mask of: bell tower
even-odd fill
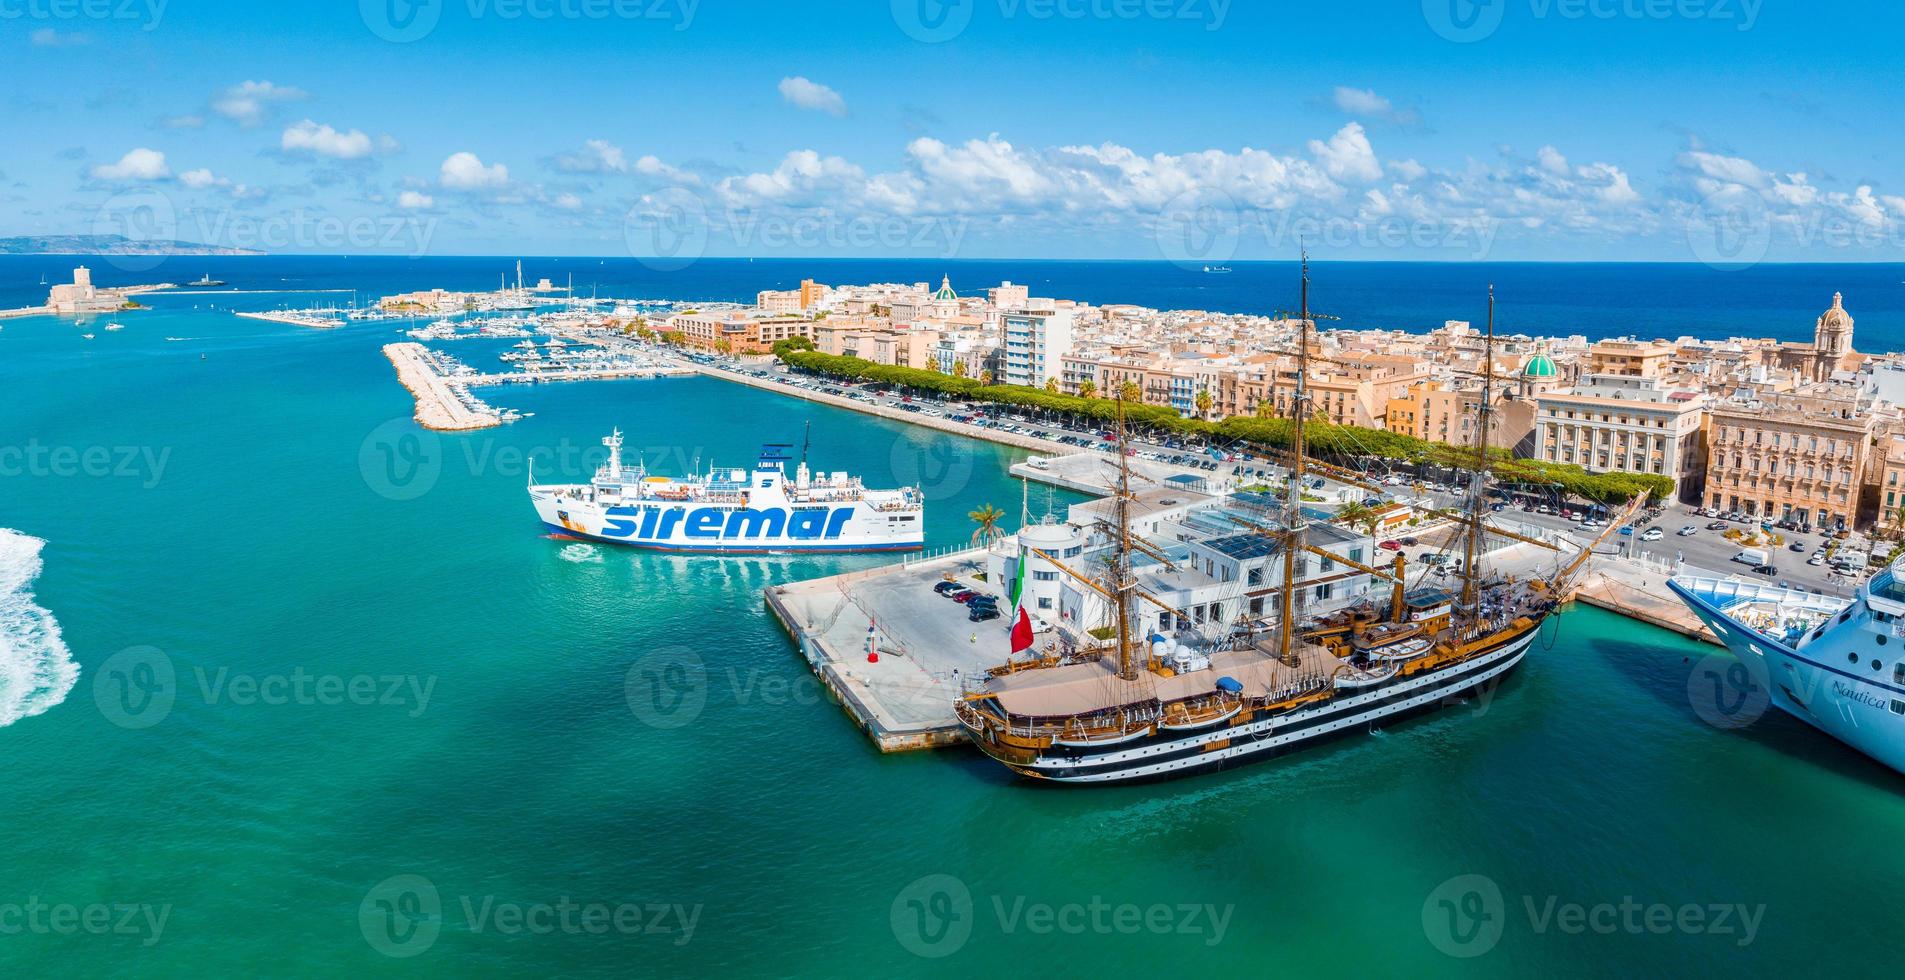
[[[1831,307],[1817,319],[1814,346],[1817,359],[1814,372],[1815,380],[1824,381],[1839,367],[1840,360],[1852,350],[1854,321],[1843,305],[1843,293],[1835,293]]]

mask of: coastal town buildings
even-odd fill
[[[1634,373],[1590,374],[1571,389],[1538,395],[1535,422],[1539,429],[1534,442],[1534,458],[1546,462],[1578,465],[1590,472],[1628,472],[1671,476],[1684,499],[1696,500],[1708,459],[1702,430],[1709,402],[1704,392],[1679,387],[1667,379],[1642,372],[1656,369],[1637,365]]]
[[[1708,506],[1768,519],[1796,520],[1820,527],[1854,526],[1862,492],[1872,466],[1876,414],[1860,411],[1856,400],[1825,394],[1775,395],[1762,400],[1729,401],[1712,407],[1712,434],[1705,494]]]

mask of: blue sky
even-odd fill
[[[1762,0],[1358,0],[1322,5],[1216,0],[882,0],[818,4],[724,0],[339,0],[264,4],[185,0],[0,0],[0,48],[12,70],[0,132],[0,234],[124,232],[295,252],[490,254],[909,255],[923,257],[1164,257],[1187,263],[1290,257],[1300,237],[1323,257],[1464,260],[1856,261],[1905,259],[1905,184],[1894,94],[1902,90],[1895,42],[1905,17],[1893,4]]]

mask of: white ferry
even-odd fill
[[[1862,586],[1851,600],[1746,582],[1690,575],[1672,577],[1668,587],[1705,623],[1747,669],[1747,676],[1730,685],[1736,689],[1716,695],[1726,725],[1749,723],[1753,709],[1769,703],[1905,774],[1905,581],[1900,581],[1904,561],[1890,566]]]
[[[790,479],[786,472],[788,443],[765,445],[753,469],[712,469],[705,476],[682,478],[649,475],[642,464],[627,470],[621,463],[622,433],[618,430],[602,440],[610,455],[590,484],[530,485],[529,494],[541,520],[552,531],[563,536],[676,552],[720,554],[905,551],[922,549],[924,530],[923,497],[919,489],[871,490],[846,473],[815,474],[802,458]]]

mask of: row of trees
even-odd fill
[[[886,385],[914,392],[1025,409],[1101,426],[1115,420],[1118,409],[1114,399],[1094,397],[1097,389],[1087,381],[1079,395],[1062,394],[1054,381],[1043,388],[993,384],[989,381],[817,352],[808,338],[793,338],[776,344],[773,352],[792,368],[830,377]],[[1307,453],[1362,472],[1378,461],[1403,461],[1415,466],[1470,467],[1477,461],[1474,448],[1426,440],[1395,432],[1329,423],[1320,417],[1304,427]],[[1117,394],[1125,403],[1126,423],[1143,432],[1204,441],[1225,446],[1242,444],[1270,454],[1289,451],[1295,438],[1291,419],[1268,417],[1268,404],[1261,405],[1257,416],[1233,416],[1215,421],[1184,417],[1173,408],[1140,403],[1138,386],[1127,382]],[[1505,449],[1489,449],[1487,456],[1498,483],[1542,491],[1558,490],[1594,502],[1615,505],[1649,491],[1656,500],[1670,499],[1675,488],[1672,478],[1657,474],[1590,473],[1579,466],[1515,458]]]

